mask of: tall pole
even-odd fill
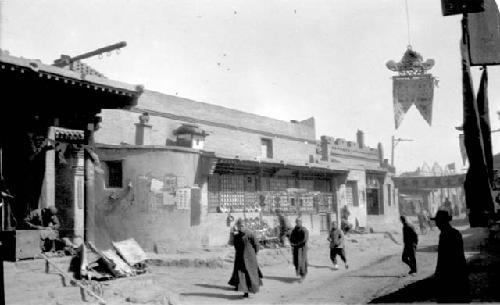
[[[391,166],[394,166],[394,153],[395,143],[395,139],[394,134],[391,138]]]
[[[399,138],[395,138],[394,135],[391,138],[391,166],[395,167],[394,166],[394,156],[395,148],[399,142],[406,141],[413,141],[413,139],[407,139]]]
[[[0,263],[0,304],[5,304],[4,278],[4,270],[3,265],[5,249],[3,248],[3,244],[4,234],[2,233],[3,229],[4,217],[2,211],[4,211],[5,202],[0,208]],[[0,179],[4,178],[3,177],[2,166],[2,158],[3,160],[2,151],[2,142],[4,141],[0,141]],[[3,199],[0,198],[0,199],[3,203]],[[1,192],[0,196],[2,196]],[[7,210],[6,207],[5,210]]]

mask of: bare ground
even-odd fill
[[[231,273],[233,252],[231,248],[222,248],[214,252],[196,253],[178,255],[180,260],[170,260],[169,267],[158,264],[152,265],[149,272],[143,275],[104,282],[104,299],[110,304],[227,304],[231,303],[252,304],[351,304],[366,303],[375,298],[393,293],[430,276],[434,271],[437,257],[436,248],[438,232],[434,231],[421,236],[417,257],[419,271],[416,276],[407,276],[408,268],[400,260],[402,245],[395,243],[401,240],[399,233],[351,234],[347,241],[347,254],[349,262],[349,270],[344,270],[342,263],[340,270],[334,271],[330,262],[328,243],[325,235],[312,238],[309,251],[309,274],[303,284],[297,281],[291,261],[290,249],[267,249],[260,251],[258,257],[264,276],[264,285],[259,293],[244,299],[226,283]],[[90,304],[82,302],[79,289],[74,287],[63,287],[60,276],[54,273],[45,274],[43,260],[5,263],[5,284],[7,304]],[[482,237],[478,232],[470,229],[464,232],[470,242],[468,255],[476,254]],[[61,267],[67,268],[67,260],[61,258],[58,262]],[[197,260],[184,258],[196,256],[201,257]],[[97,303],[89,296],[90,303]]]

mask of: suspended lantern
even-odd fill
[[[428,72],[434,65],[434,59],[428,59],[424,62],[421,55],[408,46],[400,62],[396,63],[393,59],[389,61],[385,64],[390,71],[398,72],[398,76],[393,76],[393,98],[395,122],[396,130],[400,125],[404,116],[411,106],[414,104],[428,124],[431,125],[432,119],[432,106],[434,90],[436,79]]]

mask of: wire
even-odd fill
[[[407,27],[408,43],[408,47],[411,47],[411,43],[410,26],[410,20],[409,11],[408,0],[405,0],[405,7],[407,22]]]

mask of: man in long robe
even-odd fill
[[[464,257],[463,241],[461,233],[450,225],[451,217],[447,211],[440,210],[433,219],[441,232],[439,237],[438,252],[438,259],[434,277],[436,281],[436,293],[437,301],[441,303],[469,303],[469,289],[468,276],[465,255]]]
[[[229,284],[235,287],[237,291],[243,292],[245,297],[249,297],[249,292],[253,293],[257,293],[262,283],[262,274],[259,268],[256,254],[258,253],[259,247],[258,241],[252,232],[245,228],[242,219],[238,219],[236,223],[236,229],[233,233],[233,242],[235,250],[235,257],[233,273],[229,282]]]
[[[295,268],[297,276],[300,276],[300,281],[304,280],[307,274],[307,268],[308,264],[307,259],[307,245],[309,234],[307,229],[302,226],[302,220],[299,218],[297,218],[295,227],[292,231],[290,235],[290,243],[292,247],[293,255],[293,261]]]

